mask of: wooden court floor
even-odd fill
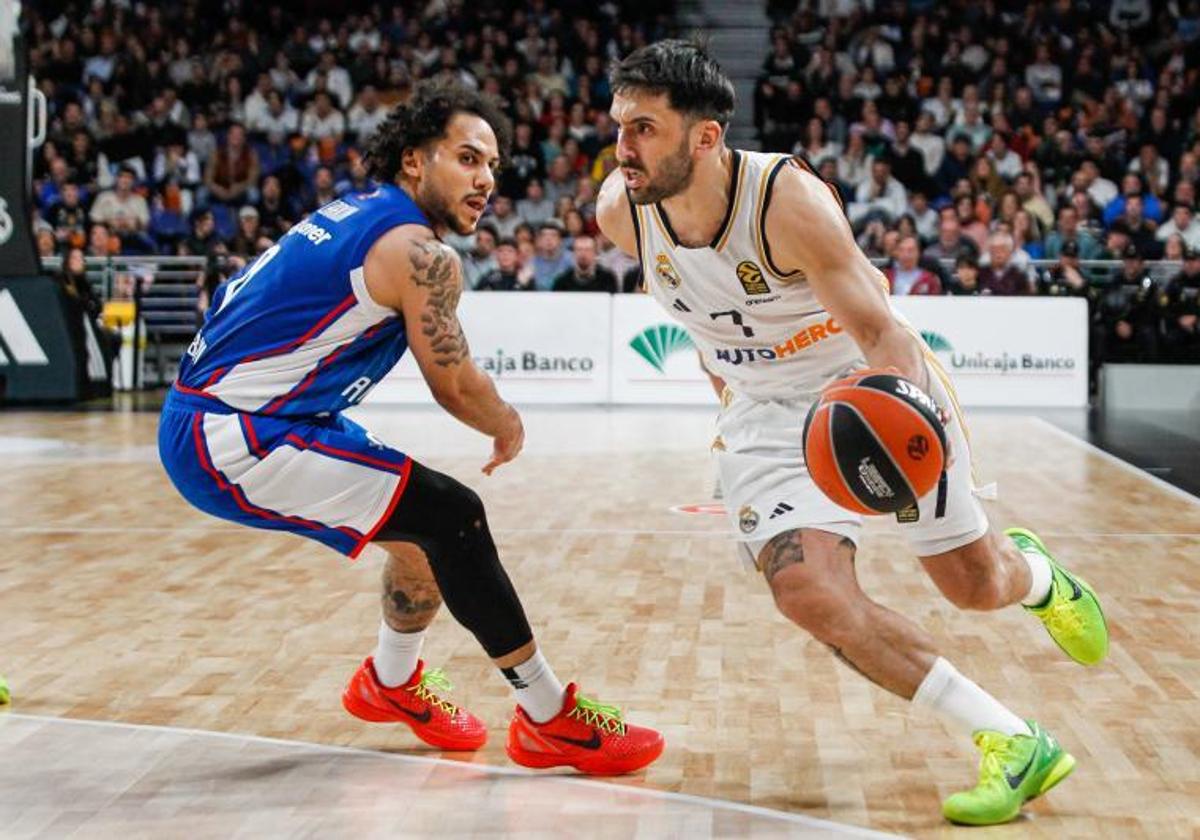
[[[869,685],[776,615],[761,579],[740,570],[722,516],[672,513],[671,506],[708,502],[712,478],[706,455],[712,418],[704,411],[529,410],[527,453],[489,479],[479,475],[489,444],[431,409],[373,409],[359,418],[387,440],[480,490],[499,546],[547,655],[560,676],[665,732],[669,746],[658,764],[616,785],[712,798],[841,824],[917,836],[966,835],[940,820],[940,798],[974,781],[975,755],[968,739]],[[424,658],[448,670],[457,698],[492,725],[491,742],[476,755],[429,752],[403,728],[363,724],[341,711],[340,687],[375,641],[379,558],[368,551],[356,565],[300,538],[231,527],[189,509],[156,464],[154,413],[0,413],[0,669],[14,689],[11,720],[32,732],[46,719],[67,718],[207,730],[507,768],[502,736],[511,705],[508,690],[469,636],[443,611],[430,631]],[[1109,661],[1086,670],[1062,657],[1037,622],[1016,609],[990,614],[961,613],[939,597],[890,526],[875,522],[858,557],[863,586],[883,603],[919,619],[944,644],[943,654],[1021,714],[1044,723],[1080,761],[1076,773],[1011,826],[975,832],[989,836],[1194,837],[1200,820],[1200,504],[1090,450],[1032,416],[974,414],[972,428],[981,478],[999,481],[1000,498],[988,507],[994,523],[1031,526],[1100,592],[1113,635]],[[53,787],[59,745],[40,760],[0,774],[0,836],[32,788]],[[368,791],[399,798],[457,790],[454,775],[431,773],[397,788],[380,785],[376,767]],[[152,738],[131,738],[128,748],[92,745],[85,726],[64,729],[80,752],[99,749],[117,773]],[[216,826],[254,834],[255,802],[244,797]],[[727,822],[707,824],[712,834],[772,836],[772,830]],[[557,827],[572,837],[613,833],[585,821]],[[123,836],[153,834],[168,822],[120,825]],[[393,832],[438,832],[439,822],[406,824],[401,818]],[[490,830],[522,831],[512,811]],[[654,821],[626,825],[654,837]]]

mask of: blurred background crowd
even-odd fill
[[[217,258],[199,282],[208,290],[307,213],[347,191],[371,190],[360,155],[363,142],[419,79],[448,77],[479,88],[501,100],[515,123],[514,153],[477,235],[455,238],[471,289],[635,292],[641,282],[638,266],[598,234],[593,216],[597,186],[616,164],[607,65],[643,43],[677,33],[673,0],[463,3],[459,0],[394,3],[274,3],[98,3],[45,2],[28,10],[33,74],[51,104],[49,140],[36,153],[34,178],[39,250],[81,270],[83,256],[193,255]],[[804,155],[840,192],[861,247],[884,268],[893,294],[1075,295],[1090,301],[1095,359],[1200,361],[1200,219],[1195,218],[1200,157],[1200,3],[1139,0],[1012,2],[818,0],[800,3],[770,0],[773,28],[752,103],[761,148]]]

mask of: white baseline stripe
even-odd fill
[[[507,776],[534,777],[553,783],[584,787],[598,787],[627,795],[702,805],[718,810],[739,812],[848,836],[870,838],[890,838],[899,836],[873,830],[783,811],[714,798],[604,782],[590,779],[544,774],[518,767],[504,767],[348,747],[243,734],[178,727],[127,723],[121,722],[53,717],[9,712],[5,717],[49,724],[75,725],[126,730],[177,733],[196,737],[229,740],[246,743],[255,743],[306,751],[364,756],[410,764],[433,765]]]
[[[1091,443],[1075,436],[1040,417],[1033,416],[1032,419],[1039,423],[1057,436],[1079,447],[1090,451],[1106,461],[1155,485],[1159,488],[1178,498],[1195,505],[1200,505],[1200,499],[1184,490],[1171,484],[1160,478],[1129,463]]]

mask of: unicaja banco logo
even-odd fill
[[[663,373],[666,359],[675,352],[691,349],[694,345],[686,330],[676,325],[660,324],[646,328],[629,342],[630,347],[659,372]]]
[[[921,331],[921,336],[930,349],[935,352],[949,352],[953,351],[953,347],[949,341],[939,333],[931,331]]]

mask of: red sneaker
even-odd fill
[[[434,693],[434,689],[449,691],[452,687],[440,668],[424,672],[424,661],[419,661],[413,674],[404,685],[391,688],[379,684],[372,657],[368,657],[352,677],[342,695],[342,704],[349,713],[363,720],[374,722],[400,722],[408,725],[419,738],[429,744],[447,750],[471,751],[481,748],[487,740],[487,731],[483,722],[473,715]]]
[[[577,686],[572,683],[566,687],[563,709],[557,716],[544,723],[535,723],[519,705],[510,724],[506,752],[513,761],[523,766],[539,768],[570,766],[586,774],[615,775],[632,772],[652,763],[663,751],[665,741],[659,732],[623,722],[620,710],[577,696]]]

